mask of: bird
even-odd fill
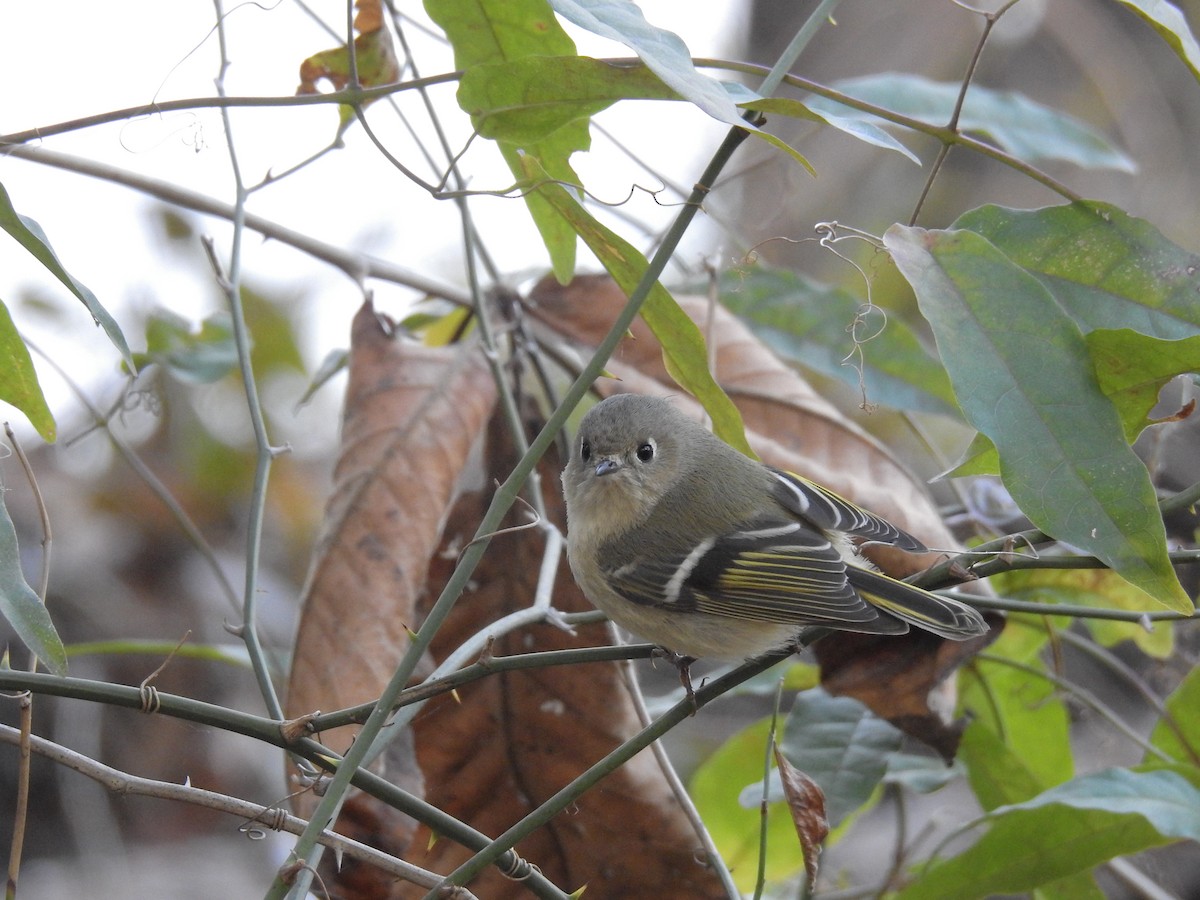
[[[906,531],[800,475],[758,462],[733,449],[664,398],[621,392],[597,403],[581,420],[562,479],[567,513],[567,553],[572,573],[586,597],[614,622],[674,655],[686,688],[692,687],[684,666],[701,657],[736,662],[795,645],[801,631],[810,626],[873,634],[904,634],[912,625],[951,640],[964,641],[989,631],[981,613],[962,602],[883,575],[858,553],[853,540],[889,544],[909,552],[928,552],[924,544]]]

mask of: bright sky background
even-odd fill
[[[69,0],[56,4],[6,4],[0,14],[0,51],[14,77],[0,107],[0,132],[9,133],[158,100],[213,96],[219,59],[214,6],[205,2],[123,2],[114,6]],[[133,190],[29,162],[0,157],[0,178],[18,211],[39,221],[68,270],[91,289],[122,325],[134,350],[144,343],[128,315],[132,309],[165,306],[197,321],[215,310],[213,287],[153,237],[144,213],[158,204]],[[381,157],[358,126],[348,131],[345,148],[251,197],[248,210],[338,246],[361,249],[450,285],[463,283],[459,221],[451,202],[435,203]],[[234,198],[229,159],[219,111],[198,109],[100,126],[48,139],[43,146],[169,181],[229,203]],[[119,359],[79,302],[7,235],[0,235],[0,295],[21,328],[75,372],[107,381]],[[293,94],[301,60],[336,43],[298,4],[280,0],[272,5],[226,4],[229,66],[225,90],[233,96]],[[361,291],[339,271],[247,231],[244,246],[246,281],[308,291],[313,297],[307,353],[314,368],[328,350],[346,345],[348,320],[361,301]],[[669,177],[689,186],[726,129],[683,104],[629,104],[601,115],[603,125],[624,136],[644,135],[637,150]],[[334,106],[232,110],[232,127],[244,179],[251,185],[328,145],[337,123]],[[488,246],[505,272],[536,276],[545,271],[548,258],[519,200],[480,198],[472,204]],[[641,3],[649,22],[677,31],[695,55],[727,55],[748,4],[731,0],[686,7],[668,0]],[[660,187],[594,131],[592,153],[574,157],[583,180],[605,199],[623,200],[631,183]],[[513,179],[491,146],[479,141],[466,158],[477,188],[507,187]],[[420,160],[390,111],[376,106],[370,119],[397,155],[408,163]],[[423,76],[453,69],[450,52],[412,29],[409,33]],[[659,227],[674,214],[638,192],[622,210]],[[583,54],[627,57],[627,48],[567,26]],[[59,415],[69,403],[70,392],[44,364],[35,360],[52,409]],[[438,94],[457,147],[470,134],[454,103],[452,85]],[[204,218],[199,225],[228,260],[231,230],[222,221]],[[316,0],[311,8],[334,28],[344,30],[344,3]],[[694,263],[711,250],[712,230],[700,227],[683,252]],[[290,440],[303,442],[313,432],[310,416],[328,416],[328,403],[300,416]],[[382,306],[400,309],[413,294],[373,283]],[[62,315],[47,316],[19,301],[30,294],[49,301]],[[22,415],[0,404],[22,437],[32,435]],[[60,420],[60,436],[70,436],[70,423]],[[417,3],[402,7],[425,18]]]

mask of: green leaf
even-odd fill
[[[134,368],[131,353],[119,326],[89,289],[70,275],[58,259],[40,225],[34,220],[17,213],[4,186],[0,183],[0,226],[11,235],[84,304],[97,324],[101,326],[130,369]]]
[[[66,653],[45,606],[26,581],[21,566],[16,531],[5,504],[6,490],[0,485],[0,614],[11,626],[18,637],[54,675],[65,676],[67,671]]]
[[[953,858],[928,868],[897,896],[902,900],[1014,893],[1027,890],[1091,868],[1110,859],[1182,839],[1200,840],[1200,791],[1179,774],[1168,770],[1144,772],[1110,769],[1081,777],[1050,789],[1026,802],[996,809],[984,819],[991,827],[975,845]]]
[[[1154,226],[1111,205],[1093,201],[1033,210],[1016,210],[986,205],[964,214],[951,227],[980,233],[1016,264],[1037,277],[1082,330],[1130,328],[1144,334],[1165,339],[1188,338],[1200,332],[1200,304],[1196,300],[1200,269],[1200,255],[1188,252],[1167,240]]]
[[[1003,595],[1012,599],[1048,604],[1047,613],[1053,614],[1052,605],[1056,603],[1135,611],[1144,611],[1153,599],[1109,569],[1037,569],[1013,571],[1003,574]],[[1083,620],[1096,641],[1105,646],[1113,646],[1125,640],[1131,640],[1147,655],[1160,659],[1168,658],[1174,649],[1173,630],[1167,623],[1160,623],[1150,631],[1140,623],[1095,619]]]
[[[699,401],[712,418],[714,434],[746,455],[754,456],[746,440],[740,413],[711,375],[703,334],[663,286],[656,281],[642,307],[641,316],[661,344],[665,366],[673,379]],[[632,293],[648,267],[645,257],[635,248],[596,220],[559,185],[546,183],[541,188],[543,196],[583,240],[626,294]],[[526,156],[527,176],[535,181],[545,176],[534,161]]]
[[[238,365],[237,351],[229,315],[224,313],[215,314],[204,321],[198,330],[194,330],[191,322],[166,309],[161,309],[149,318],[146,325],[147,352],[137,354],[136,359],[139,367],[158,362],[183,382],[210,383],[220,380]]]
[[[390,84],[399,80],[400,69],[389,31],[383,27],[378,27],[354,37],[354,67],[351,66],[351,53],[345,45],[319,52],[305,59],[300,66],[301,83],[297,94],[314,94],[318,92],[317,82],[323,79],[328,80],[336,90],[342,90],[349,86],[354,75],[361,87],[370,87]],[[339,136],[357,119],[354,107],[346,104],[339,104]],[[366,100],[362,104],[363,109],[374,101]]]
[[[294,322],[287,312],[297,304],[299,297],[284,297],[274,301],[253,288],[243,285],[241,295],[247,329],[252,339],[252,345],[250,353],[253,370],[262,378],[282,369],[304,374],[305,369]],[[211,320],[219,327],[227,327],[226,323],[209,319],[205,324],[206,328]]]
[[[471,114],[473,122],[480,135],[527,148],[533,143],[555,135],[562,127],[588,118],[619,100],[685,100],[645,65],[619,66],[585,57],[534,57],[477,66],[464,73],[458,92],[459,105]],[[806,159],[779,137],[751,128],[755,135],[789,154],[811,173],[816,173]],[[729,83],[720,86],[733,96],[755,96],[751,92]],[[875,127],[885,145],[900,145]],[[858,126],[866,140],[873,126]],[[809,114],[808,118],[824,121],[821,117]],[[776,101],[760,101],[768,105]],[[755,103],[740,103],[745,107]]]
[[[1031,771],[1020,754],[1007,745],[997,732],[975,719],[963,733],[957,755],[967,766],[969,782],[980,805],[985,811],[1032,798],[1049,786]]]
[[[67,645],[65,649],[68,657],[94,655],[127,655],[142,654],[160,657],[185,658],[225,664],[250,669],[251,663],[248,650],[243,643],[213,644],[196,644],[186,643],[179,645],[174,641],[160,641],[137,639],[118,639],[120,640],[84,642]]]
[[[1185,678],[1165,700],[1167,716],[1159,720],[1150,736],[1151,744],[1172,758],[1200,769],[1200,715],[1196,715],[1200,707],[1200,667],[1193,666]],[[1146,763],[1155,763],[1154,757],[1147,755]]]
[[[1126,442],[1117,412],[1096,383],[1083,335],[1040,282],[979,235],[964,231],[935,231],[893,225],[885,235],[885,244],[915,292],[921,309],[933,328],[937,344],[967,420],[993,441],[999,453],[1002,479],[1014,500],[1036,526],[1056,538],[1088,551],[1169,609],[1188,612],[1194,608],[1168,561],[1165,532],[1147,470]]]
[[[297,403],[295,408],[298,410],[309,402],[316,392],[333,378],[348,367],[349,351],[343,347],[329,351],[318,367],[306,389]]]
[[[868,144],[900,153],[920,166],[920,160],[916,155],[890,134],[866,118],[837,115],[828,110],[817,109],[791,98],[757,98],[737,103],[740,108],[752,109],[767,114],[773,114],[814,121],[833,127]]]
[[[1087,168],[1106,168],[1132,172],[1136,169],[1134,162],[1088,125],[1069,115],[1043,106],[1018,93],[994,90],[973,83],[967,92],[959,120],[960,131],[981,135],[1016,157],[1028,161],[1049,159],[1066,161]],[[960,82],[935,82],[919,76],[900,73],[882,73],[834,82],[831,87],[858,100],[937,126],[945,126],[949,121],[961,89]],[[805,101],[814,111],[827,112],[853,119],[876,120],[873,116],[824,98],[812,97]]]
[[[425,0],[427,13],[445,32],[454,50],[456,67],[468,73],[477,66],[539,56],[564,57],[577,55],[574,43],[559,24],[546,0]],[[534,156],[550,178],[573,184],[579,181],[569,163],[572,153],[590,148],[590,135],[587,119],[580,119],[566,124],[539,141],[525,145],[504,141],[498,141],[499,149],[518,181],[524,180],[523,156]],[[538,189],[525,194],[526,205],[548,251],[556,278],[564,284],[574,275],[577,237],[554,211]]]
[[[581,28],[627,45],[668,86],[683,98],[718,120],[737,127],[750,128],[725,89],[718,81],[698,72],[692,64],[691,54],[684,42],[674,33],[651,25],[637,6],[627,0],[551,0],[555,11]]]
[[[1190,30],[1185,16],[1177,6],[1164,0],[1116,0],[1151,25],[1190,69],[1194,77],[1200,80],[1200,48]]]
[[[1051,682],[1001,662],[979,659],[961,675],[962,706],[985,728],[992,732],[1016,759],[1023,763],[1030,780],[1022,779],[1009,787],[1020,794],[1030,783],[1038,789],[1060,783],[1072,777],[1074,769],[1069,738],[1069,717]],[[1034,653],[1046,643],[1046,628],[1036,628],[1027,617],[1013,616],[990,653],[1041,667]],[[991,777],[986,769],[979,768],[979,761],[968,758],[970,781],[981,803],[985,806],[1011,801],[1015,796],[997,792],[1002,788],[981,783]],[[1004,763],[993,754],[986,761]]]
[[[46,443],[53,443],[56,438],[56,423],[44,397],[31,357],[26,346],[20,336],[5,304],[0,300],[0,401],[6,402],[22,411]]]
[[[552,269],[557,280],[564,285],[574,277],[576,261],[577,235],[570,225],[554,209],[538,182],[534,182],[523,196],[526,205],[550,256]],[[512,171],[519,176],[525,170],[526,160],[537,161],[541,166],[544,178],[550,178],[561,184],[576,185],[581,181],[569,163],[569,151],[564,157],[556,143],[563,141],[563,133],[581,126],[586,133],[588,126],[586,122],[578,122],[567,126],[546,142],[521,149],[512,144],[502,142],[498,143],[501,154]]]
[[[696,770],[689,783],[688,790],[723,859],[730,868],[737,886],[744,891],[752,890],[755,882],[761,820],[759,808],[746,808],[738,800],[743,785],[763,781],[764,761],[771,722],[769,718],[759,721],[730,738]],[[785,803],[779,801],[768,806],[766,878],[774,883],[804,869],[803,853]]]
[[[478,65],[464,73],[458,88],[458,105],[472,116],[473,124],[481,136],[523,145],[540,141],[572,121],[587,118],[622,99],[679,100],[680,96],[645,66],[619,66],[587,57],[549,57],[539,56]]]
[[[963,768],[956,758],[956,762],[949,766],[940,758],[926,755],[898,752],[889,756],[887,772],[883,780],[885,784],[902,786],[916,793],[925,794],[934,792],[963,777]]]
[[[815,781],[825,794],[826,812],[830,826],[834,827],[869,800],[887,772],[889,759],[901,746],[902,733],[887,721],[877,716],[859,701],[849,697],[833,697],[818,688],[798,694],[785,723],[781,749],[787,759]]]
[[[993,443],[986,435],[977,432],[959,460],[948,470],[938,475],[937,479],[985,475],[1000,475],[999,456]]]
[[[854,339],[849,330],[864,314],[864,303],[847,290],[820,283],[799,274],[778,270],[756,268],[729,272],[721,282],[721,301],[753,330],[759,338],[782,357],[858,388],[860,366],[868,399],[896,408],[933,412],[960,418],[952,387],[940,362],[930,355],[912,330],[895,315],[873,307],[857,332],[870,338],[861,345],[862,359],[854,359]]]
[[[1169,341],[1140,334],[1129,329],[1098,329],[1085,334],[1099,386],[1114,404],[1120,416],[1127,441],[1132,443],[1145,427],[1155,423],[1148,416],[1156,405],[1162,387],[1178,375],[1200,371],[1200,335]]]

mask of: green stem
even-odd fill
[[[1024,613],[1046,616],[1060,616],[1129,622],[1183,621],[1200,619],[1200,612],[1190,614],[1169,610],[1140,611],[1136,610],[1099,608],[1070,604],[1045,603],[971,595],[955,594],[955,598],[978,608]]]
[[[760,85],[759,92],[763,96],[772,96],[786,76],[788,71],[802,52],[818,31],[832,15],[841,0],[821,0],[820,4],[807,19],[780,56]]]
[[[247,194],[240,168],[227,108],[222,108],[222,119],[235,186],[233,225],[228,275],[221,280],[230,308],[233,333],[246,402],[255,438],[256,458],[254,477],[249,503],[244,588],[242,604],[242,623],[236,631],[245,643],[255,677],[268,712],[275,719],[283,719],[283,713],[257,629],[258,576],[267,485],[274,451],[269,442],[250,357],[250,341],[241,294],[242,246],[245,224]],[[221,64],[216,84],[219,95],[224,95],[224,74],[228,64],[224,27],[225,18],[221,0],[214,0]]]
[[[403,691],[398,699],[398,708],[422,702],[496,673],[557,666],[602,663],[652,657],[655,647],[649,644],[591,647],[567,650],[545,651],[484,659],[438,678],[433,678]],[[344,726],[360,724],[366,720],[377,705],[374,700],[360,705],[317,715],[311,722],[311,730],[317,733]]]

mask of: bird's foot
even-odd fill
[[[692,709],[691,715],[695,715],[698,710],[698,706],[690,672],[691,665],[696,661],[696,657],[683,655],[660,646],[655,649],[655,655],[666,660],[678,670],[680,680]]]

